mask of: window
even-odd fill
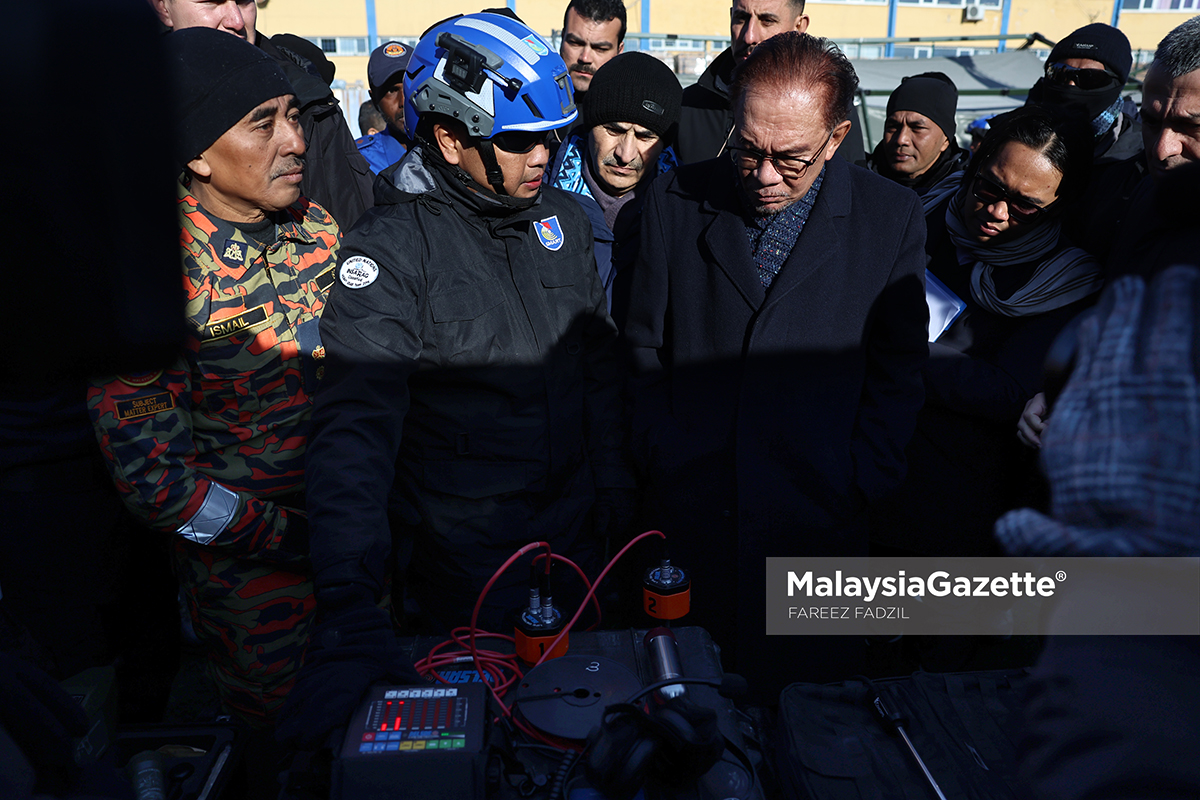
[[[648,40],[648,50],[681,51],[696,51],[703,52],[705,49],[705,40],[699,40],[676,38],[670,38],[666,39],[652,39]]]
[[[894,57],[899,58],[929,58],[933,56],[933,47],[928,45],[922,46],[896,46],[894,49]]]
[[[974,3],[975,0],[899,0],[900,3],[912,5],[941,6],[962,7]],[[999,8],[1001,5],[1001,0],[979,0],[980,5],[987,7]],[[1186,2],[1196,2],[1196,0],[1183,0]],[[1159,0],[1163,2],[1168,2],[1171,0]],[[1132,0],[1123,0],[1123,2],[1129,2]]]
[[[1122,0],[1122,9],[1130,11],[1195,11],[1200,8],[1200,0]]]
[[[331,55],[349,56],[364,55],[369,55],[369,51],[366,37],[326,37],[314,38],[310,37],[309,40],[318,45],[324,53]]]
[[[862,59],[867,60],[880,59],[884,57],[884,46],[876,44],[840,43],[838,45],[846,56],[851,59]]]

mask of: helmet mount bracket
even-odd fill
[[[468,42],[461,37],[448,31],[444,31],[437,37],[437,45],[446,50],[446,63],[443,75],[451,89],[458,92],[476,94],[480,91],[486,78],[485,71],[491,74],[496,82],[503,86],[504,93],[510,100],[514,98],[523,84],[519,79],[506,76],[500,72],[504,62],[487,48]]]
[[[571,82],[566,64],[534,30],[510,16],[496,12],[482,12],[446,19],[425,33],[414,49],[404,79],[405,130],[414,141],[420,125],[432,116],[451,117],[466,127],[469,136],[482,141],[504,132],[543,132],[574,122],[579,112],[572,101]]]

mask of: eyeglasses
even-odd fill
[[[1060,86],[1065,86],[1072,84],[1083,90],[1093,90],[1112,86],[1120,81],[1119,76],[1107,69],[1077,68],[1062,63],[1054,62],[1046,64],[1045,75],[1048,82]]]
[[[749,172],[758,169],[764,162],[769,161],[780,176],[786,179],[794,179],[800,177],[809,167],[818,162],[823,151],[831,139],[832,135],[832,130],[827,138],[811,159],[802,158],[798,156],[785,154],[768,154],[755,149],[743,147],[727,147],[733,161],[741,170]]]
[[[980,174],[975,177],[972,190],[975,198],[986,204],[993,204],[1003,201],[1007,204],[1008,210],[1011,218],[1023,223],[1033,222],[1053,206],[1053,202],[1045,207],[1038,206],[1014,194],[1004,186]]]
[[[545,131],[530,131],[517,130],[513,131],[504,131],[489,138],[495,147],[506,152],[516,154],[525,154],[530,152],[540,145],[547,145],[552,133]]]

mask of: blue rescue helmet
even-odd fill
[[[494,13],[477,13],[450,18],[427,31],[416,45],[406,71],[404,85],[406,133],[414,142],[420,118],[433,113],[460,120],[470,136],[486,140],[506,131],[544,132],[570,124],[579,116],[574,102],[572,82],[563,59],[534,31],[514,18]]]

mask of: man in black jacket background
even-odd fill
[[[775,35],[790,31],[805,33],[811,21],[805,11],[805,0],[732,0],[730,29],[732,44],[716,58],[695,84],[685,87],[680,120],[677,150],[681,163],[686,164],[713,158],[722,153],[733,127],[733,111],[729,94],[735,68],[742,63],[757,45]],[[843,159],[855,164],[864,157],[861,127],[856,114],[851,114],[851,132],[843,142],[840,151]]]
[[[1122,95],[1132,64],[1130,42],[1122,31],[1102,23],[1093,23],[1074,31],[1056,44],[1047,58],[1044,75],[1030,90],[1028,104],[1040,106],[1090,125],[1094,136],[1093,166],[1085,203],[1067,211],[1064,221],[1065,230],[1077,245],[1086,249],[1102,261],[1107,260],[1118,225],[1129,209],[1135,189],[1146,174],[1140,122],[1129,114]]]

